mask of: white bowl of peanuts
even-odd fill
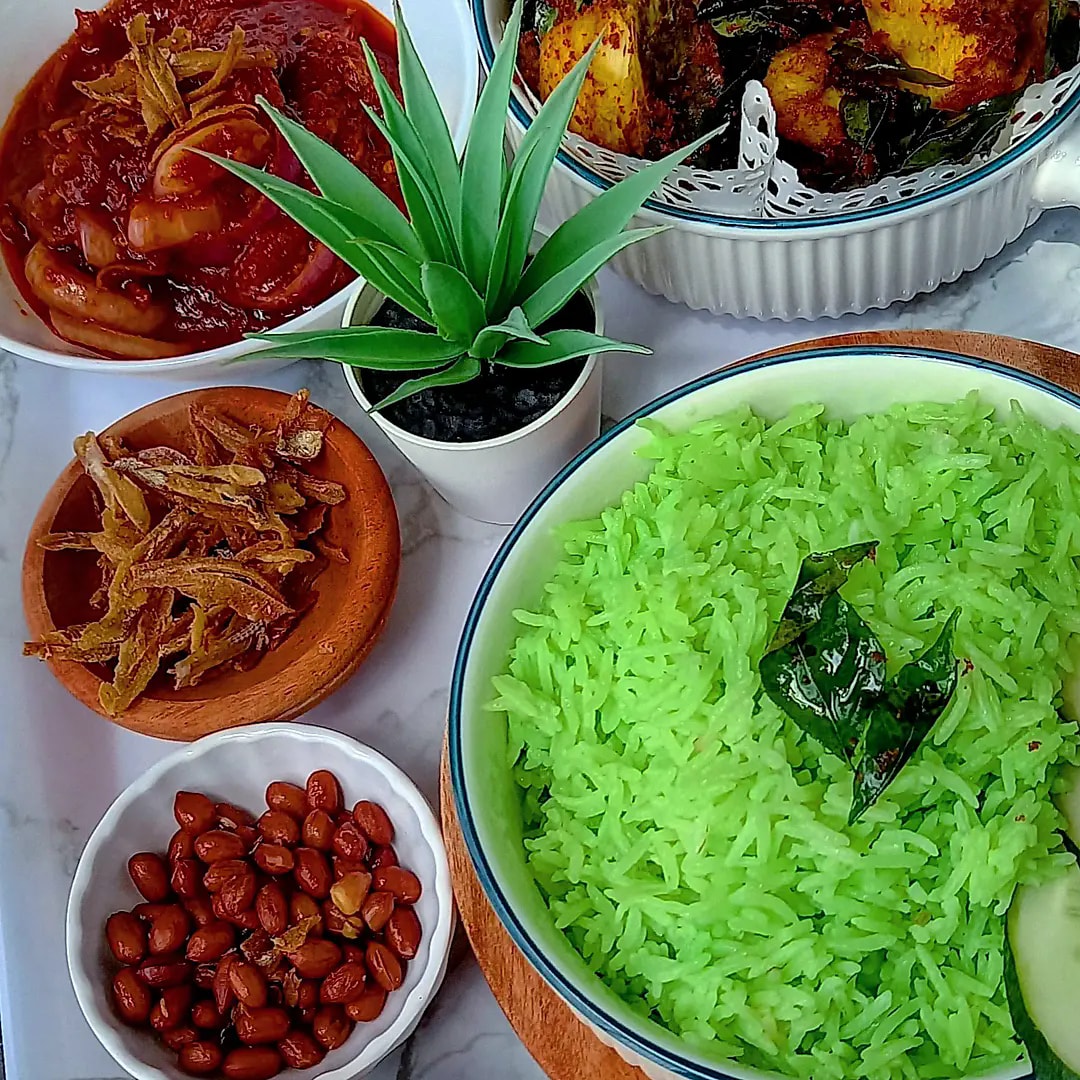
[[[173,1080],[192,1075],[258,1080],[274,1077],[342,1080],[367,1073],[413,1031],[444,977],[454,921],[449,870],[437,820],[415,785],[391,762],[358,741],[328,729],[288,723],[236,728],[203,738],[163,758],[118,796],[89,839],[74,876],[67,913],[67,956],[76,998],[93,1032],[119,1065],[138,1080]]]

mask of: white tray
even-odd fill
[[[185,388],[153,380],[70,373],[0,355],[0,611],[7,616],[0,628],[0,1012],[8,1080],[113,1080],[122,1074],[96,1042],[82,1018],[67,979],[63,934],[65,901],[76,861],[89,833],[118,791],[172,746],[126,732],[86,710],[57,685],[45,666],[20,655],[25,628],[21,612],[20,565],[25,536],[40,500],[69,457],[74,435],[106,425],[142,404]],[[452,660],[468,601],[504,530],[463,520],[429,492],[352,403],[338,369],[313,364],[290,367],[265,382],[287,391],[308,384],[317,400],[355,427],[387,468],[401,515],[404,556],[399,596],[384,637],[355,679],[305,719],[343,730],[374,746],[404,767],[436,806],[439,756]],[[606,367],[605,412],[621,416],[664,390],[744,355],[822,334],[905,326],[954,327],[1014,334],[1080,351],[1080,327],[1072,316],[1080,304],[1075,247],[1043,240],[1080,240],[1080,225],[1045,220],[1006,256],[918,305],[820,324],[759,324],[712,318],[647,296],[625,281],[606,275],[601,283],[611,333],[657,347],[658,357],[616,358]],[[452,976],[400,1069],[411,1080],[456,1080],[494,1076],[515,1080],[540,1077],[470,966]],[[372,1080],[394,1080],[397,1062],[379,1067]],[[242,365],[230,371],[231,382],[244,382]]]

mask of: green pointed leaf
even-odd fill
[[[515,295],[520,299],[531,295],[545,282],[584,256],[594,245],[597,237],[611,236],[623,230],[643,204],[658,188],[665,177],[678,165],[716,135],[714,131],[683,148],[631,174],[596,197],[556,229],[529,262]]]
[[[489,317],[495,317],[514,295],[526,261],[543,192],[593,57],[600,42],[598,38],[546,100],[525,135],[514,161],[485,289]]]
[[[957,663],[953,650],[953,638],[959,611],[954,611],[942,628],[937,638],[919,657],[902,668],[872,712],[869,721],[855,772],[849,825],[855,823],[897,777],[948,705],[957,685]]]
[[[462,248],[468,275],[478,291],[484,294],[499,226],[500,213],[508,173],[505,152],[505,127],[517,57],[523,0],[516,0],[489,74],[480,95],[472,118],[462,163],[462,190],[468,193],[468,213],[463,221]]]
[[[437,366],[461,355],[461,347],[436,335],[417,331],[366,326],[312,332],[255,334],[247,336],[273,343],[274,347],[257,352],[257,357],[310,358],[333,360],[352,365],[380,370],[423,370]]]
[[[885,677],[885,655],[879,640],[850,604],[832,589],[817,610],[817,620],[792,641],[763,655],[758,668],[763,689],[768,698],[805,732],[814,738],[826,750],[852,764],[867,725],[869,715],[882,694]]]
[[[460,342],[463,348],[473,341],[485,322],[485,312],[483,302],[466,277],[455,267],[442,263],[424,263],[421,272],[421,285],[434,319],[434,324],[440,335],[447,339]]]
[[[461,200],[461,177],[458,157],[440,104],[417,52],[403,16],[399,1],[395,0],[394,9],[398,40],[399,73],[406,112],[427,154],[430,164],[456,232],[460,233],[462,211]]]
[[[391,394],[370,408],[370,412],[378,411],[429,388],[452,386],[472,380],[480,373],[480,362],[473,357],[463,356],[456,363],[445,369],[420,378],[407,381]]]
[[[383,241],[382,231],[372,231],[365,220],[345,207],[313,194],[300,186],[248,165],[198,150],[194,150],[246,182],[272,201],[349,265],[356,240]]]
[[[433,326],[433,317],[423,292],[421,277],[422,264],[414,258],[391,245],[371,242],[358,242],[354,245],[353,258],[368,267],[361,272],[365,279],[381,292],[428,324]]]
[[[853,544],[829,552],[808,554],[802,561],[796,584],[767,649],[767,653],[778,651],[796,639],[821,619],[821,611],[825,601],[847,583],[852,568],[866,559],[875,557],[879,541],[873,540]]]
[[[364,220],[347,208],[315,195],[305,189],[247,165],[208,154],[204,154],[260,191],[376,288],[425,321],[431,321],[431,316],[419,285],[419,263],[406,253],[372,238]]]
[[[361,41],[382,108],[382,115],[365,103],[365,110],[389,144],[397,167],[399,185],[414,229],[429,259],[456,262],[459,252],[453,221],[422,140],[379,67],[377,60],[366,41]]]
[[[541,325],[564,307],[568,300],[603,266],[617,253],[637,242],[667,230],[668,225],[624,231],[591,246],[583,255],[540,285],[537,290],[521,301],[521,307],[531,325]]]
[[[256,101],[270,117],[324,197],[350,210],[368,223],[371,237],[396,246],[418,259],[423,259],[423,252],[409,221],[393,202],[365,173],[337,151],[302,125],[283,114],[260,95]]]
[[[487,326],[478,333],[470,349],[470,354],[483,359],[490,359],[496,355],[501,347],[510,339],[529,341],[539,345],[548,345],[548,340],[535,332],[529,325],[520,307],[513,307],[502,323]]]
[[[512,367],[533,367],[544,366],[591,354],[618,351],[641,354],[648,354],[652,351],[641,346],[611,339],[581,330],[564,329],[551,331],[547,333],[548,345],[540,345],[530,341],[511,341],[493,358],[493,362]]]

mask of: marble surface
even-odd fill
[[[73,374],[0,354],[0,609],[7,617],[0,626],[0,1013],[8,1080],[116,1080],[122,1073],[97,1044],[82,1018],[67,979],[63,933],[66,894],[81,847],[114,796],[139,773],[169,750],[171,745],[123,732],[86,710],[59,688],[43,665],[21,658],[20,562],[25,536],[42,495],[70,456],[71,438],[185,386],[155,379]],[[349,398],[340,369],[302,363],[262,380],[285,390],[309,385],[316,400],[357,428],[386,468],[400,509],[404,554],[400,591],[384,637],[354,680],[305,719],[346,731],[385,752],[411,774],[434,803],[437,799],[438,762],[453,654],[471,593],[506,530],[465,520],[443,503],[396,453]],[[953,328],[1010,334],[1080,351],[1080,221],[1070,211],[1050,214],[984,268],[928,297],[881,312],[820,323],[763,324],[715,318],[652,298],[610,274],[600,282],[611,334],[653,346],[655,356],[611,359],[606,367],[604,413],[620,417],[660,392],[750,353],[823,334],[886,328]],[[446,983],[415,1037],[372,1073],[373,1080],[539,1080],[541,1073],[506,1023],[462,941]],[[229,375],[244,382],[242,366]]]

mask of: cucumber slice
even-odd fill
[[[1080,888],[1080,865],[1073,864],[1063,876],[1045,885],[1019,887],[1007,916],[1006,989],[1017,1034],[1026,1045],[1037,1080],[1080,1080]]]
[[[1065,791],[1055,797],[1054,802],[1066,820],[1066,831],[1070,840],[1076,845],[1080,847],[1080,767],[1074,766],[1067,766],[1062,771],[1062,777],[1068,785]]]

